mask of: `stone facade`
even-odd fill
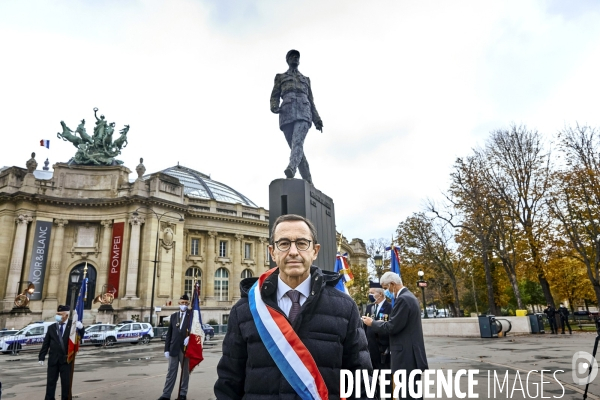
[[[0,294],[0,327],[20,327],[32,321],[52,319],[58,305],[70,302],[69,276],[72,270],[87,265],[89,281],[84,323],[115,322],[128,319],[149,320],[153,284],[155,305],[159,321],[177,310],[177,302],[181,293],[190,293],[194,276],[200,280],[202,317],[204,322],[210,321],[225,325],[231,307],[240,296],[239,283],[243,277],[258,276],[269,268],[268,243],[268,211],[255,205],[233,189],[221,184],[240,196],[240,202],[216,200],[220,195],[206,175],[180,166],[188,175],[205,177],[201,182],[215,198],[195,197],[188,184],[165,172],[156,173],[129,180],[131,171],[123,166],[76,166],[59,163],[53,166],[54,171],[29,171],[25,168],[13,167],[0,169]],[[366,265],[368,257],[361,239],[354,239],[349,243],[343,238],[342,251],[348,252],[351,264],[360,263]],[[37,289],[26,309],[13,307],[14,298],[34,279]],[[112,292],[116,295],[110,311],[99,311],[92,299],[104,292]],[[43,237],[42,227],[51,227],[49,238]]]

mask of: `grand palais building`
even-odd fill
[[[200,281],[202,320],[226,325],[230,308],[240,297],[240,279],[259,275],[268,269],[269,212],[230,186],[216,181],[201,172],[179,165],[147,175],[142,162],[133,171],[124,166],[83,166],[60,163],[39,169],[33,155],[24,168],[16,166],[0,168],[0,327],[20,328],[30,322],[53,319],[58,304],[70,304],[70,276],[73,270],[82,270],[87,266],[88,290],[83,323],[112,322],[133,319],[149,322],[151,306],[155,307],[159,322],[178,309],[177,302],[182,293],[191,294],[194,278]],[[341,237],[342,251],[347,253],[351,265],[366,265],[368,257],[362,239],[347,240]],[[114,297],[111,305],[103,305],[93,299],[110,292]],[[15,300],[22,294],[28,298],[27,304]]]

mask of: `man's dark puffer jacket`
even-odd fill
[[[329,399],[338,399],[340,386],[340,369],[354,370],[359,369],[372,370],[366,339],[357,306],[351,298],[334,287],[339,279],[338,273],[325,272],[314,266],[311,269],[311,294],[302,307],[300,315],[294,321],[293,328],[312,355],[329,391]],[[214,388],[217,399],[277,400],[300,399],[283,376],[262,342],[254,322],[248,303],[248,292],[258,278],[246,278],[240,284],[242,297],[232,309],[230,313],[226,335],[223,344],[223,354],[217,368],[218,378]],[[276,297],[279,270],[276,270],[261,286],[261,295],[265,303],[280,311]]]

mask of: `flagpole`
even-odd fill
[[[181,370],[179,383],[178,396],[178,400],[181,396],[181,390],[184,370],[186,357],[187,346],[184,346],[183,357],[181,365]],[[193,292],[191,304],[193,308],[194,299],[197,294],[197,290],[196,286],[197,280],[197,271],[194,276]],[[192,311],[188,322],[187,333],[187,337],[189,337],[190,328],[193,321],[193,309]]]
[[[70,374],[69,396],[69,400],[73,399],[72,398],[72,391],[74,372],[75,360],[77,352],[74,352],[73,357],[73,359],[71,363]],[[87,282],[85,281],[87,272],[87,261],[86,263],[84,269],[82,285],[86,284],[85,290],[84,297],[86,300],[87,296]],[[76,301],[75,308],[77,308],[77,303]],[[76,312],[78,311],[74,310],[72,311]],[[77,329],[77,327],[74,328]],[[77,334],[76,337],[77,339]]]

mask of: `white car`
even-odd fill
[[[90,334],[89,339],[93,344],[105,344],[109,346],[119,343],[130,343],[135,344],[139,343],[148,344],[154,336],[153,327],[147,323],[140,323],[134,322],[115,327],[115,329],[103,332],[93,333]]]
[[[111,331],[115,329],[115,325],[111,324],[95,324],[85,328],[85,333],[81,341],[81,345],[94,344],[99,347],[101,345],[98,343],[93,343],[90,338],[92,334],[104,332]]]
[[[37,322],[31,324],[20,330],[17,333],[0,338],[0,351],[4,354],[8,354],[14,351],[17,353],[22,349],[27,347],[36,345],[41,346],[44,340],[49,325],[50,326],[56,322]]]

